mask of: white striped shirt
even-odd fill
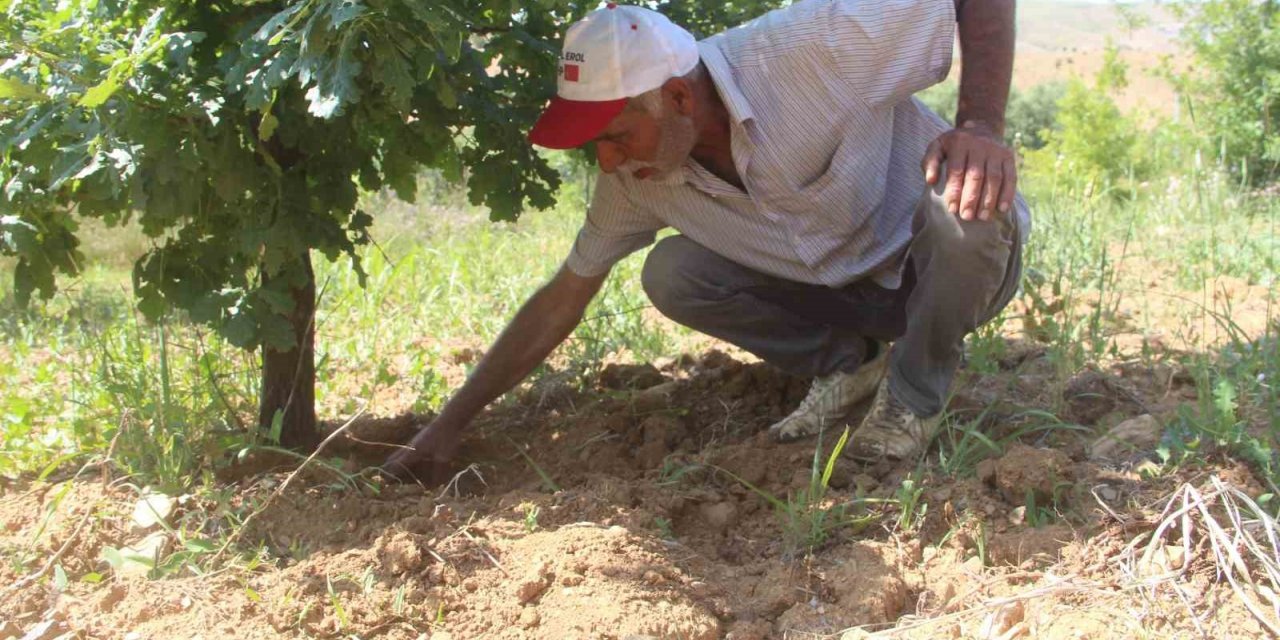
[[[619,259],[654,242],[656,230],[670,226],[719,255],[758,271],[793,281],[839,287],[866,277],[887,288],[897,288],[911,233],[912,215],[926,185],[919,165],[928,144],[950,127],[911,95],[944,79],[950,68],[955,28],[954,0],[804,0],[697,43],[703,60],[730,116],[732,156],[747,192],[726,183],[690,158],[681,169],[660,182],[639,180],[622,172],[600,174],[588,215],[565,263],[570,270],[583,277],[606,273]],[[1019,195],[1014,206],[1023,242],[1030,227],[1027,206]]]

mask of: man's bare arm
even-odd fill
[[[955,119],[956,125],[963,128],[971,124],[986,127],[998,136],[1004,136],[1005,113],[1012,75],[1015,31],[1014,23],[1015,0],[957,0],[956,5],[962,64],[958,106]]]
[[[952,212],[967,220],[975,218],[989,219],[997,212],[1006,213],[1011,209],[1016,189],[1016,165],[1013,152],[1003,144],[1005,116],[1013,65],[1015,0],[955,0],[962,62],[956,128],[942,135],[930,145],[923,162],[927,183],[936,185],[942,161],[947,163],[946,186],[943,197]]]
[[[431,461],[430,478],[421,478],[435,485],[447,479],[449,464],[456,453],[464,429],[484,407],[520,382],[558,346],[562,343],[580,322],[588,304],[599,290],[608,274],[585,278],[563,268],[523,305],[458,391],[444,406],[436,419],[418,433],[406,447],[390,457],[383,467],[388,473],[402,477],[408,474],[409,468],[423,461]]]

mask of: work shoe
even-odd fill
[[[872,395],[884,374],[888,362],[889,344],[876,342],[876,356],[851,373],[838,372],[814,379],[807,395],[796,410],[769,428],[769,432],[775,441],[782,443],[791,442],[817,433],[840,422],[856,404]]]
[[[880,385],[870,410],[857,430],[852,433],[844,451],[845,455],[857,460],[872,462],[884,459],[901,460],[914,458],[926,450],[942,424],[942,411],[928,417],[917,416],[890,393],[887,377]]]

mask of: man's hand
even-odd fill
[[[1007,214],[1012,207],[1016,189],[1016,162],[1012,150],[1005,146],[999,135],[988,126],[970,121],[959,128],[946,132],[930,144],[925,154],[922,165],[928,185],[936,185],[940,177],[941,165],[945,160],[947,167],[946,183],[943,198],[950,212],[965,220],[972,220],[976,216],[982,220],[990,220],[996,213]]]
[[[458,450],[461,440],[462,430],[466,423],[458,424],[442,415],[417,433],[410,442],[391,456],[380,468],[383,473],[395,480],[411,482],[418,481],[430,487],[438,486],[449,480],[452,470],[452,462]]]

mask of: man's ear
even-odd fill
[[[670,113],[675,113],[688,117],[692,116],[695,108],[693,88],[689,81],[681,77],[673,77],[665,82],[662,87],[662,94],[666,109]]]

